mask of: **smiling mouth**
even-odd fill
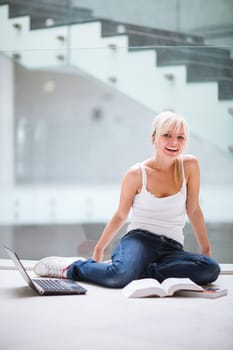
[[[166,150],[173,152],[177,152],[179,150],[176,148],[170,148],[166,147]]]

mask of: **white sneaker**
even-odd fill
[[[34,268],[34,272],[38,275],[44,277],[45,277],[66,278],[66,274],[69,267],[72,263],[78,260],[85,260],[84,258],[76,257],[58,257],[54,256],[52,257],[48,257],[41,260],[37,263],[35,264]]]

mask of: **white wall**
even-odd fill
[[[25,70],[19,67],[16,70],[16,94],[15,98],[16,124],[17,129],[16,138],[17,145],[16,156],[17,167],[16,172],[18,183],[76,183],[92,183],[96,184],[117,183],[124,172],[131,164],[144,158],[150,151],[150,126],[154,116],[153,112],[141,106],[125,96],[107,87],[100,83],[73,72],[36,71]],[[22,143],[20,136],[23,131],[25,135]]]

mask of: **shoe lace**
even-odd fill
[[[63,273],[65,269],[64,268],[63,266],[55,265],[50,265],[46,268],[48,268],[48,275],[51,276],[61,277],[61,278],[63,277]]]

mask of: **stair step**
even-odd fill
[[[208,61],[207,64],[187,64],[187,81],[190,82],[206,82],[224,80],[229,81],[233,81],[233,69],[222,67],[208,65]]]
[[[73,7],[69,8],[66,2],[61,3],[56,0],[51,0],[49,1],[45,0],[41,0],[37,2],[31,1],[26,3],[17,2],[13,0],[6,1],[0,0],[0,4],[9,4],[9,17],[12,18],[23,16],[31,16],[31,29],[37,29],[46,27],[46,20],[51,18],[53,26],[64,25],[71,23],[78,23],[88,19],[92,19],[92,10],[85,8]]]
[[[102,19],[100,19],[102,23],[102,36],[112,36],[122,34],[129,34],[129,40],[131,41],[130,46],[147,46],[146,42],[150,43],[152,42],[157,43],[160,39],[160,42],[166,44],[167,41],[174,44],[176,43],[190,45],[203,45],[204,43],[203,38],[199,36],[188,34],[181,33],[170,31],[151,28],[122,22],[113,21]]]
[[[52,19],[54,23],[53,26],[65,26],[69,24],[77,23],[81,23],[84,21],[92,20],[92,15],[88,12],[85,10],[78,8],[73,8],[71,13],[57,14],[53,14],[49,17],[46,13],[42,16],[42,13],[38,16],[35,15],[37,14],[31,15],[31,29],[40,29],[45,27],[45,23],[48,18]]]
[[[233,81],[226,81],[222,80],[218,82],[219,89],[218,90],[218,96],[219,100],[233,100]]]
[[[230,58],[230,51],[223,49],[208,47],[181,47],[177,48],[175,47],[173,48],[156,48],[157,56],[157,65],[159,66],[176,65],[192,63],[203,63],[208,64],[213,66],[224,67],[233,69],[233,59]]]
[[[193,42],[191,40],[190,43],[187,39],[187,41],[181,40],[174,35],[174,38],[172,35],[166,36],[157,35],[153,34],[153,35],[145,33],[142,34],[128,33],[129,39],[129,47],[133,49],[134,48],[138,48],[142,47],[150,49],[154,46],[170,46],[174,47],[179,46],[186,46],[190,45],[193,46]]]

